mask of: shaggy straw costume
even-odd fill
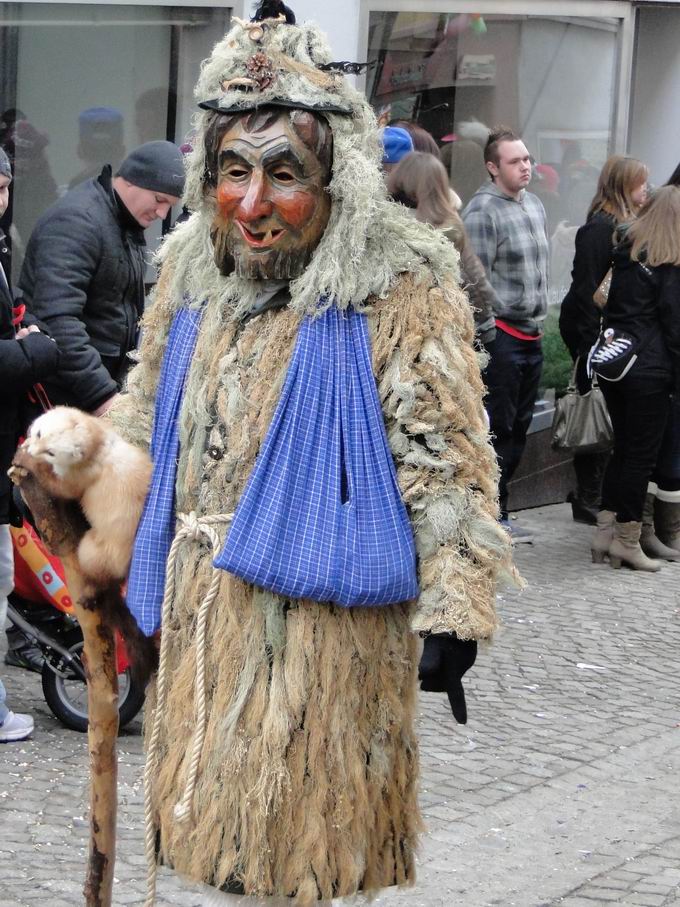
[[[488,442],[469,303],[459,286],[454,248],[436,231],[416,223],[408,212],[388,201],[379,168],[380,154],[374,117],[364,98],[338,78],[313,67],[332,58],[315,26],[266,28],[261,46],[279,69],[278,85],[262,92],[262,102],[282,88],[293,102],[331,101],[352,111],[350,116],[327,114],[333,133],[332,213],[328,227],[305,273],[290,284],[292,304],[241,323],[259,288],[255,281],[219,275],[210,241],[213,201],[203,193],[204,149],[199,141],[190,159],[186,202],[195,213],[169,236],[161,251],[162,271],[154,299],[145,316],[139,362],[130,375],[128,393],[112,412],[112,420],[128,439],[147,445],[160,366],[172,317],[185,300],[205,308],[182,407],[176,511],[210,515],[234,512],[271,421],[302,318],[316,311],[322,296],[367,312],[374,371],[403,498],[412,519],[419,557],[422,594],[417,602],[384,607],[346,609],[313,601],[286,600],[222,573],[217,600],[209,618],[206,663],[208,721],[190,821],[179,823],[172,813],[183,792],[194,724],[195,616],[212,577],[210,548],[192,542],[180,550],[172,615],[162,631],[167,641],[170,684],[152,793],[161,860],[186,876],[218,887],[239,885],[249,895],[295,896],[298,905],[412,882],[419,818],[416,798],[418,757],[413,725],[419,644],[416,631],[455,631],[461,639],[485,639],[493,633],[495,584],[500,571],[512,572],[506,534],[497,526],[495,458]],[[201,101],[219,95],[222,80],[240,77],[255,49],[248,28],[238,23],[207,60],[195,93]],[[226,103],[248,103],[248,94],[227,90]],[[208,114],[198,115],[198,133],[204,132]]]

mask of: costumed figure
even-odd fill
[[[498,574],[512,571],[507,534],[497,524],[497,469],[486,428],[471,309],[458,283],[457,254],[446,238],[388,199],[381,172],[377,123],[364,97],[347,84],[318,28],[277,19],[237,23],[204,64],[196,92],[200,106],[184,201],[193,214],[162,245],[160,279],[143,323],[143,341],[125,394],[107,416],[128,441],[151,448],[154,466],[151,489],[138,531],[128,584],[128,605],[147,636],[162,628],[159,672],[147,714],[147,850],[149,857],[217,890],[259,898],[291,898],[299,906],[412,882],[420,821],[417,803],[418,752],[414,725],[420,635],[436,640],[422,683],[449,693],[463,719],[461,675],[473,659],[477,640],[490,638],[496,623],[494,603]]]

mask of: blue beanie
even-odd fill
[[[395,164],[408,154],[414,151],[414,147],[412,139],[409,133],[404,129],[400,127],[388,127],[383,128],[381,136],[384,150],[383,159],[383,163],[391,164]]]

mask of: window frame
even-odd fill
[[[623,153],[627,150],[630,111],[630,98],[633,72],[635,13],[632,3],[622,0],[536,0],[360,0],[359,29],[359,60],[367,60],[370,13],[378,12],[441,13],[461,13],[500,14],[508,16],[556,16],[574,18],[595,18],[610,17],[620,20],[617,38],[613,100],[610,124],[610,153]],[[366,78],[363,74],[357,81],[357,87],[366,93]]]

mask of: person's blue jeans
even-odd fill
[[[483,376],[488,391],[485,403],[489,418],[493,445],[498,459],[500,471],[499,492],[501,518],[507,518],[508,484],[521,460],[538,392],[543,360],[541,339],[529,341],[520,340],[498,329],[495,340],[485,346],[491,358]]]

